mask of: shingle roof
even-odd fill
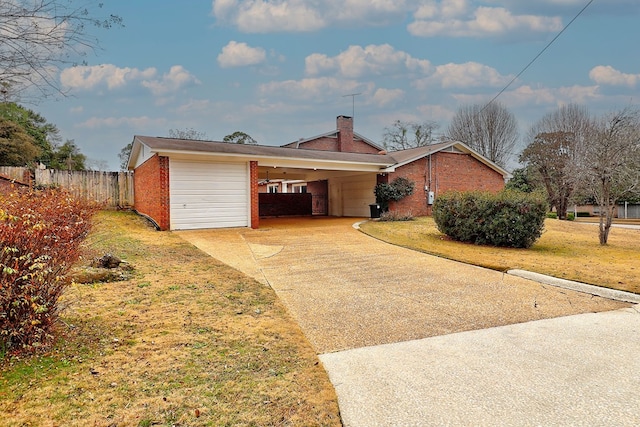
[[[283,158],[338,161],[377,164],[384,166],[390,166],[397,162],[388,154],[366,154],[315,150],[311,149],[239,144],[213,141],[185,140],[160,137],[136,136],[134,138],[155,151],[176,152],[190,152],[236,154],[257,157],[272,157]]]
[[[450,141],[404,150],[378,154],[368,154],[328,151],[298,148],[257,145],[250,145],[213,141],[190,140],[159,137],[135,136],[134,140],[149,147],[153,151],[163,153],[209,153],[243,157],[310,160],[333,162],[356,163],[379,166],[380,169],[398,167],[437,152],[451,148],[456,148],[471,155],[488,166],[505,176],[510,175],[507,171],[462,143],[457,141]]]

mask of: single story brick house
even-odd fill
[[[258,228],[260,216],[315,215],[369,217],[370,205],[375,203],[374,189],[377,183],[390,182],[400,175],[415,182],[414,194],[390,206],[393,210],[410,211],[414,216],[429,215],[434,198],[447,190],[471,190],[500,191],[509,176],[508,172],[462,143],[449,141],[418,148],[387,153],[377,144],[353,131],[353,118],[339,115],[336,130],[279,147],[141,136],[134,136],[128,167],[134,171],[134,208],[156,222],[160,230],[237,227]],[[270,180],[294,180],[306,183],[304,194],[271,194],[259,191],[259,185]]]

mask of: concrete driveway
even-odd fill
[[[273,287],[318,353],[337,392],[345,426],[470,425],[633,425],[639,424],[640,386],[640,317],[635,306],[564,289],[399,248],[368,237],[351,227],[355,219],[316,218],[305,220],[262,220],[260,230],[239,229],[184,231],[178,234],[214,257]]]

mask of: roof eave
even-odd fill
[[[205,156],[209,158],[232,158],[243,161],[258,161],[260,166],[277,167],[304,167],[322,169],[328,169],[332,166],[341,170],[350,170],[349,164],[354,170],[373,171],[380,171],[392,165],[387,162],[362,162],[351,160],[325,159],[293,157],[285,157],[274,155],[269,155],[238,153],[229,153],[181,150],[161,149],[155,150],[151,149],[152,153],[164,156],[181,156],[186,157],[201,156]]]

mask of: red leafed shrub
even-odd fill
[[[58,300],[68,283],[64,276],[80,255],[80,244],[90,231],[92,215],[98,210],[98,205],[76,199],[61,190],[23,191],[13,190],[8,193],[0,193],[0,353],[32,351],[49,343],[53,337],[53,330],[58,314]]]

